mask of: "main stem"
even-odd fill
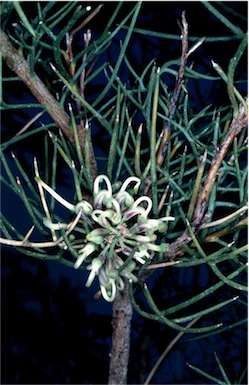
[[[129,357],[130,343],[130,333],[132,314],[132,306],[130,300],[128,288],[129,284],[127,280],[123,291],[118,291],[117,295],[113,303],[113,317],[112,324],[113,328],[112,339],[112,347],[110,363],[109,374],[109,378],[108,385],[123,385],[127,384],[127,377]]]

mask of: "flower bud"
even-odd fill
[[[150,236],[137,235],[133,237],[135,238],[137,242],[146,243],[150,242],[155,241],[157,237],[155,236],[157,235],[153,234],[149,237]]]
[[[113,279],[116,280],[118,278],[119,274],[117,270],[116,269],[112,269],[112,270],[107,271],[107,275],[108,277]]]
[[[123,217],[125,221],[130,219],[137,215],[139,215],[139,217],[138,221],[146,221],[147,217],[146,210],[140,207],[135,207],[133,206],[123,214]]]
[[[107,189],[108,190],[105,190],[111,198],[112,192],[112,188],[111,183],[108,177],[104,175],[100,175],[95,179],[93,188],[94,198],[100,191],[104,191],[101,189],[100,190],[100,185],[101,181],[105,181]]]
[[[134,203],[134,199],[128,192],[124,191],[121,191],[116,194],[115,198],[119,203],[122,209],[125,205],[126,208],[130,208]]]
[[[86,283],[86,287],[90,287],[95,277],[98,273],[98,272],[101,267],[103,263],[100,258],[94,258],[92,261],[91,265],[87,266],[87,269],[91,271],[89,275]]]
[[[128,178],[123,182],[123,183],[120,189],[120,191],[125,191],[130,183],[135,182],[136,182],[135,186],[134,187],[134,191],[136,194],[141,183],[141,180],[139,178],[132,176]]]
[[[103,205],[107,207],[108,207],[108,203],[111,198],[111,196],[108,191],[109,190],[101,190],[96,196],[94,199],[94,207],[97,209],[103,209]]]
[[[98,276],[100,285],[107,287],[109,284],[109,278],[108,278],[104,267],[103,267],[101,268],[100,268]]]
[[[127,272],[132,272],[136,267],[136,263],[134,261],[130,261],[132,262],[129,262],[127,266],[125,267],[124,271]]]
[[[88,234],[86,236],[86,240],[95,244],[96,244],[100,245],[104,240],[104,238],[108,233],[109,232],[108,229],[104,228],[98,228],[93,230]]]
[[[100,287],[101,289],[102,295],[105,300],[109,302],[111,302],[115,299],[116,293],[116,287],[115,282],[112,278],[110,281],[110,285],[107,287],[101,285]]]
[[[78,257],[74,265],[74,266],[76,269],[80,267],[80,266],[88,256],[94,252],[97,248],[97,246],[95,244],[91,243],[87,243],[84,248],[79,250],[78,255]]]
[[[77,215],[81,209],[83,213],[83,214],[87,215],[91,215],[91,214],[93,210],[93,208],[91,204],[85,200],[84,200],[80,202],[75,206],[75,211]]]
[[[124,283],[123,279],[119,276],[117,282],[117,288],[120,292],[121,291],[124,289]]]

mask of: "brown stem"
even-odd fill
[[[14,48],[6,34],[0,29],[0,42],[1,40],[0,50],[9,68],[17,74],[17,75],[29,89],[35,97],[41,104],[46,106],[48,112],[56,124],[67,137],[75,147],[75,141],[73,131],[70,127],[70,120],[68,115],[37,75],[31,74],[30,67],[20,51]],[[78,134],[82,152],[84,153],[85,142],[84,127],[78,125]],[[91,162],[93,179],[96,174],[96,163],[92,148],[91,150]]]
[[[10,69],[14,71],[30,90],[32,93],[41,104],[46,105],[49,113],[55,122],[62,130],[72,143],[74,141],[73,133],[69,127],[69,117],[46,87],[42,81],[34,74],[31,75],[30,69],[28,64],[21,53],[16,49],[12,45],[6,34],[1,30],[0,35],[1,44],[0,49],[7,64]]]
[[[211,165],[203,187],[200,192],[194,213],[193,219],[192,226],[195,227],[200,225],[203,219],[205,209],[211,192],[216,179],[218,175],[218,171],[229,149],[235,138],[240,132],[247,124],[248,115],[245,112],[244,107],[240,107],[240,112],[238,118],[234,118],[231,124],[228,132],[222,143],[221,147],[217,151]]]
[[[188,54],[188,25],[185,16],[185,11],[182,14],[182,24],[181,29],[182,37],[181,35],[182,43],[182,53],[180,62],[180,66],[176,80],[174,90],[170,102],[168,116],[168,121],[163,125],[163,129],[160,135],[161,141],[156,157],[156,163],[157,167],[161,167],[164,161],[167,149],[168,144],[170,139],[172,125],[172,121],[174,117],[178,101],[184,80],[185,67]],[[151,191],[152,179],[151,175],[148,175],[145,181],[144,193],[151,197]],[[158,180],[161,176],[159,173]]]
[[[172,124],[171,122],[175,114],[177,104],[182,87],[184,80],[184,74],[188,51],[188,25],[185,16],[185,11],[182,14],[182,25],[181,29],[182,37],[181,35],[182,43],[182,52],[179,71],[177,76],[175,85],[169,108],[169,113],[168,115],[169,119],[164,128],[162,134],[162,138],[159,150],[157,156],[157,166],[161,166],[164,160],[168,143],[170,138]]]
[[[128,281],[125,282],[125,287],[123,291],[118,291],[117,295],[113,303],[113,317],[112,324],[113,328],[112,341],[112,351],[110,360],[109,377],[108,385],[125,385],[127,382],[127,375],[129,358],[130,342],[130,333],[132,313],[132,306],[130,300],[128,289]]]
[[[212,162],[205,181],[203,186],[200,190],[193,216],[193,220],[191,224],[193,228],[193,230],[197,233],[200,228],[200,226],[205,220],[205,211],[208,200],[214,184],[218,175],[219,169],[228,151],[236,136],[247,126],[248,122],[248,117],[246,112],[243,106],[240,106],[239,116],[231,122],[228,132],[223,141],[221,145],[220,149],[218,149],[214,158]],[[169,245],[169,249],[164,255],[165,258],[172,261],[181,256],[185,253],[184,249],[184,245],[188,244],[192,239],[186,230],[181,236],[176,239],[176,241]]]

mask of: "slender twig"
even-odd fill
[[[86,19],[84,19],[82,23],[72,31],[70,33],[71,36],[75,35],[78,31],[82,29],[86,24],[90,22],[90,20],[98,14],[101,9],[103,5],[104,4],[101,4],[97,7],[96,7]]]
[[[14,6],[17,13],[24,26],[29,32],[33,37],[37,37],[36,31],[34,30],[32,26],[29,22],[22,8],[21,7],[20,3],[17,1],[13,3],[13,7]]]
[[[73,144],[74,140],[73,133],[69,127],[69,117],[57,101],[45,86],[43,82],[35,75],[31,73],[29,66],[27,62],[24,58],[20,51],[14,48],[6,34],[2,31],[0,31],[0,36],[1,44],[0,49],[7,64],[10,69],[14,71],[30,90],[40,103],[47,106],[48,111],[51,116],[57,125],[61,128],[63,132],[69,139]]]
[[[182,51],[180,66],[175,85],[169,108],[168,122],[166,124],[161,135],[162,138],[161,141],[157,156],[157,166],[161,166],[164,160],[166,152],[167,146],[170,136],[172,124],[172,120],[175,114],[177,104],[182,87],[184,80],[184,75],[186,62],[188,55],[188,25],[185,16],[185,11],[182,14],[182,25],[181,29]]]
[[[164,192],[159,203],[158,208],[158,212],[159,214],[165,204],[166,197],[167,197],[170,185],[168,184],[166,187]],[[170,194],[172,194],[171,192]]]
[[[169,344],[159,358],[156,363],[153,367],[146,380],[144,383],[144,385],[148,385],[150,382],[156,371],[169,352],[178,341],[186,332],[180,331],[176,336]],[[197,322],[201,317],[197,317],[189,323],[186,327],[186,329],[189,328]]]
[[[233,109],[233,115],[236,119],[239,113],[239,110],[235,95],[234,88],[234,77],[235,71],[239,61],[247,46],[248,41],[248,37],[246,36],[242,41],[236,52],[234,56],[231,60],[228,69],[227,79],[228,77],[227,85],[227,89],[228,93]]]
[[[66,52],[67,56],[66,58],[68,67],[68,71],[71,77],[73,77],[75,74],[75,67],[73,64],[73,55],[72,46],[73,36],[68,33],[66,33],[66,45],[67,47]]]
[[[207,235],[202,241],[202,243],[212,242],[228,234],[232,233],[235,229],[239,229],[239,228],[248,226],[248,218],[244,218],[236,223],[235,225],[229,228],[227,227],[218,231],[216,231],[212,233]]]
[[[151,264],[145,267],[145,268],[149,270],[153,270],[159,268],[164,268],[166,267],[175,265],[181,262],[182,261],[177,260],[177,261],[164,262],[155,264]]]
[[[44,192],[42,187],[40,183],[38,183],[38,188],[41,200],[42,205],[47,218],[50,219],[52,219],[51,218],[48,206],[46,201]],[[34,165],[35,173],[36,177],[40,177],[39,173],[38,166],[36,158],[34,160]],[[51,233],[53,241],[55,242],[57,239],[57,237],[55,232],[52,228],[51,230]]]
[[[202,225],[201,228],[206,228],[216,226],[222,224],[227,221],[245,213],[246,210],[247,212],[248,206],[244,206],[242,207],[231,214],[219,219],[209,223],[205,224]]]
[[[26,131],[27,131],[30,126],[41,116],[43,115],[45,111],[44,110],[42,111],[37,114],[24,125],[22,129],[18,131],[18,133],[13,136],[12,139],[16,138],[21,135]],[[8,145],[4,146],[3,145],[2,149],[6,149]]]
[[[11,239],[7,239],[0,237],[0,244],[1,244],[18,247],[31,248],[49,248],[54,247],[58,245],[62,242],[63,242],[63,238],[62,236],[55,241],[41,242],[32,242],[28,240],[28,236],[27,235],[31,236],[31,232],[28,232],[25,236],[23,240],[19,241]],[[68,224],[66,233],[64,234],[67,236],[71,233],[76,226],[80,219],[81,217],[82,211],[81,209],[73,221]]]
[[[214,158],[212,162],[207,176],[203,187],[200,193],[196,206],[193,217],[192,226],[195,227],[201,224],[206,206],[215,181],[217,177],[219,168],[235,138],[247,124],[248,117],[243,106],[241,106],[239,112],[238,117],[233,119],[228,132],[224,139],[220,149],[218,149]]]
[[[243,128],[247,127],[248,122],[248,118],[247,113],[243,105],[241,105],[239,111],[238,117],[233,119],[229,128],[228,132],[223,141],[220,148],[218,149],[214,158],[212,162],[205,181],[203,186],[200,190],[196,205],[194,212],[192,221],[191,225],[195,234],[202,228],[205,221],[205,211],[211,191],[217,178],[219,169],[230,147],[237,135],[241,132]],[[176,239],[176,241],[169,245],[169,250],[163,254],[166,259],[173,260],[179,256],[182,256],[185,252],[183,246],[188,243],[193,239],[189,234],[187,229],[181,236]]]
[[[196,179],[195,184],[193,190],[192,196],[190,201],[187,216],[188,220],[191,221],[195,206],[199,190],[201,185],[201,181],[203,176],[204,171],[207,157],[207,150],[205,150],[204,154],[201,160],[200,165],[198,170]]]
[[[185,16],[185,11],[182,14],[181,38],[182,42],[182,53],[180,62],[180,66],[177,77],[172,97],[170,102],[168,116],[168,120],[165,124],[162,131],[160,135],[160,142],[156,155],[156,166],[157,168],[161,167],[164,161],[168,144],[170,139],[172,125],[172,121],[174,117],[178,101],[184,80],[184,75],[186,62],[188,57],[188,25]],[[144,193],[149,195],[151,193],[150,189],[152,184],[152,175],[148,175],[145,181]]]
[[[86,71],[86,67],[83,68],[80,78],[80,94],[83,99],[84,96],[84,86]],[[84,40],[85,44],[84,48],[85,50],[88,48],[90,40],[91,40],[91,31],[89,28],[85,34],[84,32]],[[86,52],[83,56],[82,60],[82,64],[86,62],[87,58],[87,54]]]

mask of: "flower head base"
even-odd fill
[[[167,249],[167,243],[155,244],[157,237],[156,232],[164,232],[166,227],[165,221],[174,220],[174,217],[165,217],[158,219],[150,219],[148,217],[152,208],[152,200],[147,196],[141,196],[136,201],[127,189],[133,185],[132,189],[135,195],[139,188],[141,182],[139,178],[135,177],[130,177],[123,182],[118,192],[113,193],[111,182],[106,175],[100,175],[94,180],[93,195],[93,205],[84,200],[78,203],[74,206],[66,201],[62,198],[58,199],[59,195],[55,192],[40,179],[36,178],[37,182],[46,190],[64,205],[76,214],[81,216],[81,219],[86,222],[89,230],[85,235],[84,246],[78,250],[78,257],[73,267],[78,268],[85,262],[89,262],[86,268],[90,271],[87,279],[86,286],[89,287],[97,275],[102,295],[104,299],[110,302],[114,300],[118,289],[123,291],[124,285],[124,278],[128,279],[133,282],[137,282],[137,277],[135,273],[139,266],[144,264],[153,258],[156,252],[165,252]],[[104,184],[104,188],[100,187]]]

